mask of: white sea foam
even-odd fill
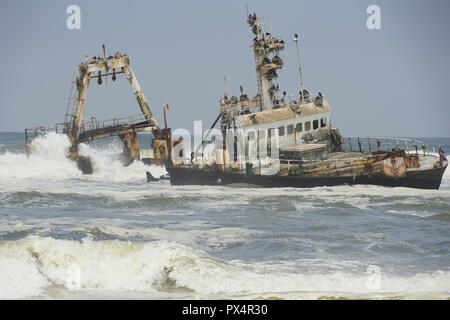
[[[171,242],[159,241],[140,243],[113,241],[93,241],[87,238],[80,242],[31,236],[18,241],[0,243],[0,298],[23,298],[35,296],[47,297],[49,286],[62,286],[69,291],[81,290],[90,293],[106,291],[123,292],[147,292],[154,293],[171,286],[193,290],[192,296],[210,297],[215,296],[237,297],[241,296],[290,297],[308,297],[315,298],[336,293],[340,296],[355,297],[367,295],[383,296],[396,295],[407,297],[418,295],[445,298],[450,297],[450,272],[423,273],[408,277],[400,277],[381,274],[380,289],[370,289],[367,284],[368,275],[364,272],[359,273],[342,271],[307,274],[295,268],[273,264],[247,264],[236,261],[227,262],[213,257],[202,251],[183,245]],[[74,274],[78,275],[74,281]]]
[[[130,166],[124,167],[122,163],[118,160],[112,159],[112,156],[122,152],[122,147],[117,144],[113,143],[102,149],[97,149],[84,144],[80,145],[80,154],[88,155],[91,157],[93,166],[93,175],[87,177],[90,180],[112,182],[127,182],[146,181],[146,171],[150,171],[156,178],[168,173],[162,166],[148,166],[140,161],[133,162]]]
[[[66,157],[70,143],[67,136],[54,133],[49,133],[47,136],[38,138],[33,141],[33,147],[34,151],[28,159],[24,153],[17,154],[8,152],[4,154],[0,155],[0,180],[11,179],[17,180],[32,179],[48,179],[53,180],[62,178],[67,179],[71,177],[77,177],[81,175],[74,162],[70,160]]]
[[[98,192],[119,199],[138,199],[144,197],[162,196],[175,198],[178,197],[198,197],[201,193],[202,203],[211,202],[207,205],[224,207],[229,204],[247,204],[258,199],[276,198],[277,196],[292,197],[289,201],[292,201],[294,205],[296,200],[300,210],[303,205],[312,207],[320,205],[320,200],[333,206],[337,203],[346,203],[358,208],[364,209],[371,205],[376,205],[376,203],[371,203],[371,199],[375,200],[378,198],[382,200],[390,197],[412,199],[430,199],[441,198],[445,199],[450,197],[450,190],[427,190],[407,188],[392,188],[388,187],[364,185],[306,188],[245,188],[245,193],[241,188],[193,186],[171,186],[169,182],[160,182],[153,184],[148,184],[148,187],[144,189],[141,187],[128,190],[114,191],[116,190],[103,190],[99,189]],[[163,168],[155,167],[155,170],[163,170]],[[144,166],[146,169],[154,167]],[[410,201],[404,199],[400,201]],[[215,202],[220,199],[220,203]],[[139,179],[143,179],[141,175]]]
[[[28,159],[24,153],[13,153],[7,152],[0,155],[0,180],[11,180],[18,181],[22,180],[61,181],[73,179],[79,179],[91,181],[118,182],[145,181],[146,177],[144,172],[149,171],[157,177],[167,173],[163,167],[151,166],[147,166],[139,161],[135,162],[128,167],[124,167],[120,161],[112,159],[112,155],[122,151],[119,145],[113,143],[102,149],[97,149],[85,144],[80,144],[80,154],[91,156],[94,171],[93,175],[83,175],[77,167],[76,163],[67,157],[70,144],[69,138],[65,135],[57,134],[52,132],[42,137],[36,138],[32,143],[33,151]]]
[[[17,299],[41,295],[49,284],[49,282],[44,275],[41,274],[34,264],[30,257],[23,253],[21,256],[12,257],[0,256],[0,269],[2,274],[0,276],[0,299]]]

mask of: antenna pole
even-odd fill
[[[227,79],[225,75],[224,80],[225,93],[225,97],[228,98],[227,85]]]
[[[299,52],[298,41],[299,39],[297,34],[295,34],[295,36],[293,40],[296,44],[297,53],[299,68],[300,84],[302,96],[302,101],[303,99],[303,90],[304,90],[302,78],[302,70],[300,60],[300,56]]]

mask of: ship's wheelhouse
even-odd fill
[[[251,141],[256,141],[258,146],[266,145],[270,151],[271,139],[278,135],[278,145],[280,149],[308,143],[315,143],[322,142],[328,139],[331,128],[330,108],[325,100],[322,106],[317,106],[312,103],[300,106],[299,112],[295,112],[292,108],[288,107],[278,109],[262,111],[257,113],[239,116],[236,117],[235,122],[236,128],[242,128],[246,141],[246,150]]]

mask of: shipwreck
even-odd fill
[[[169,173],[171,183],[175,185],[186,185],[190,184],[211,185],[247,184],[265,187],[306,187],[365,184],[433,189],[438,189],[448,161],[440,147],[432,152],[421,141],[401,138],[367,137],[343,137],[337,128],[331,126],[331,106],[322,93],[312,94],[303,86],[302,72],[298,47],[298,34],[293,39],[297,47],[300,81],[300,91],[296,97],[287,96],[285,92],[281,93],[278,85],[273,82],[278,76],[278,72],[284,64],[280,55],[286,45],[283,40],[265,31],[255,13],[246,19],[254,36],[251,46],[254,55],[258,93],[253,98],[249,98],[242,88],[240,97],[225,95],[220,101],[220,112],[212,127],[221,119],[221,135],[207,142],[209,130],[202,144],[189,154],[188,150],[180,150],[172,153],[166,169]],[[205,152],[208,146],[213,146],[213,152]]]

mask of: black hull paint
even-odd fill
[[[165,169],[169,172],[170,181],[172,185],[221,185],[221,171],[203,170],[193,169],[189,168],[175,167],[169,167]]]
[[[382,175],[370,176],[343,177],[335,176],[312,177],[294,176],[282,176],[274,175],[268,176],[258,175],[250,176],[218,170],[209,170],[180,167],[167,167],[170,177],[171,185],[212,185],[249,184],[264,187],[286,187],[307,188],[323,186],[352,185],[358,184],[377,185],[395,187],[406,187],[426,189],[439,189],[445,167],[418,171],[408,171],[405,178],[394,178]]]

